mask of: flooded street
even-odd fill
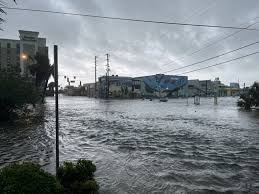
[[[259,112],[254,111],[248,112],[239,110],[236,105],[237,98],[218,98],[218,105],[214,105],[213,98],[202,98],[199,106],[193,105],[193,99],[189,98],[188,105],[186,99],[171,99],[165,103],[154,100],[112,100],[108,101],[81,97],[60,97],[60,161],[84,158],[95,161],[97,168],[96,177],[100,187],[100,193],[204,193],[208,193],[210,189],[218,192],[231,191],[238,193],[259,193]],[[55,129],[54,98],[47,98],[44,113],[44,118],[32,125],[26,126],[0,126],[0,165],[2,166],[13,161],[30,160],[37,162],[50,172],[55,172]]]

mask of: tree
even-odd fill
[[[79,159],[76,163],[68,162],[64,162],[64,164],[58,168],[57,177],[61,184],[64,188],[65,189],[65,193],[74,194],[97,194],[98,192],[99,187],[95,179],[94,178],[94,173],[96,170],[96,166],[91,162],[93,161]]]
[[[259,83],[255,82],[249,89],[247,93],[241,95],[240,98],[237,103],[239,107],[242,107],[246,109],[251,109],[251,107],[258,107],[259,105]]]
[[[24,194],[22,193],[31,194],[55,194],[62,193],[63,189],[59,182],[57,181],[56,177],[42,170],[39,165],[32,163],[28,162],[20,164],[16,164],[16,163],[6,166],[0,170],[0,193],[3,194],[11,193]]]
[[[31,74],[36,76],[36,82],[35,80],[36,87],[42,87],[43,89],[42,100],[43,102],[44,98],[48,84],[48,79],[49,81],[50,76],[54,74],[54,68],[53,64],[52,67],[49,62],[48,56],[37,53],[35,57],[34,58],[36,63],[33,64],[29,67]]]
[[[11,73],[5,72],[0,72],[0,121],[6,121],[10,120],[13,116],[17,116],[15,110],[24,108],[26,104],[32,104],[34,105],[39,99],[39,94],[36,88],[30,81],[23,78],[17,75]]]
[[[35,63],[29,66],[30,73],[36,77],[36,81],[35,82],[36,86],[42,86],[46,79],[49,79],[46,77],[48,77],[51,66],[49,63],[49,61],[48,56],[37,53],[33,60]]]

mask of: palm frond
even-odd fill
[[[6,12],[1,8],[0,7],[0,12],[6,14]]]
[[[0,5],[2,8],[0,8],[0,26],[1,24],[2,23],[6,21],[1,17],[1,14],[5,14],[6,16],[7,12],[3,9],[3,7],[7,6],[7,2],[6,2],[2,0],[0,0]],[[17,4],[16,0],[11,0],[16,4]],[[0,28],[0,32],[1,31],[4,29]]]

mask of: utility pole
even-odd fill
[[[59,166],[59,112],[58,95],[58,46],[56,45],[54,45],[54,68],[55,86],[55,107],[56,125],[56,173],[57,173]]]
[[[106,97],[108,100],[109,96],[109,83],[110,85],[109,81],[110,83],[109,78],[110,67],[109,62],[109,54],[106,54],[107,58],[107,63],[106,68],[107,66],[106,73],[107,71],[106,76],[106,85],[107,83],[106,87],[107,85]]]
[[[218,87],[220,86],[215,86],[215,83],[214,85],[214,105],[217,105],[218,103]]]
[[[206,98],[208,95],[208,84],[206,79]]]
[[[97,85],[96,81],[97,71],[97,56],[95,56],[95,93],[94,91],[95,99],[97,97],[96,92],[97,94]]]
[[[188,99],[189,97],[189,89],[188,80],[187,82],[186,93],[187,101],[187,105],[189,105]]]

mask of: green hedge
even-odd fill
[[[31,80],[20,77],[19,75],[11,74],[7,72],[1,72],[0,70],[0,121],[8,121],[13,119],[17,116],[15,112],[15,110],[19,109],[21,110],[25,105],[30,104],[36,104],[40,99],[40,94],[39,92]]]
[[[57,174],[57,178],[54,176],[42,170],[40,166],[32,163],[14,164],[9,165],[5,167],[0,170],[0,194],[59,194],[97,194],[99,187],[97,183],[93,177],[96,170],[96,166],[90,161],[86,160],[80,160],[75,163],[69,162],[65,162],[58,170]]]
[[[40,166],[32,163],[25,163],[21,164],[12,164],[0,170],[0,193],[3,194],[52,194],[61,193],[62,191],[62,187],[58,182],[54,176],[40,169]]]
[[[99,186],[93,177],[96,170],[96,166],[90,161],[86,160],[78,160],[75,164],[71,162],[64,162],[64,164],[59,168],[57,173],[57,177],[60,182],[64,187],[66,193],[79,194],[94,194],[98,193]]]
[[[255,82],[249,89],[250,90],[246,91],[248,92],[241,95],[239,101],[238,99],[237,105],[240,107],[242,107],[249,110],[250,109],[252,108],[250,107],[259,107],[259,83]]]

